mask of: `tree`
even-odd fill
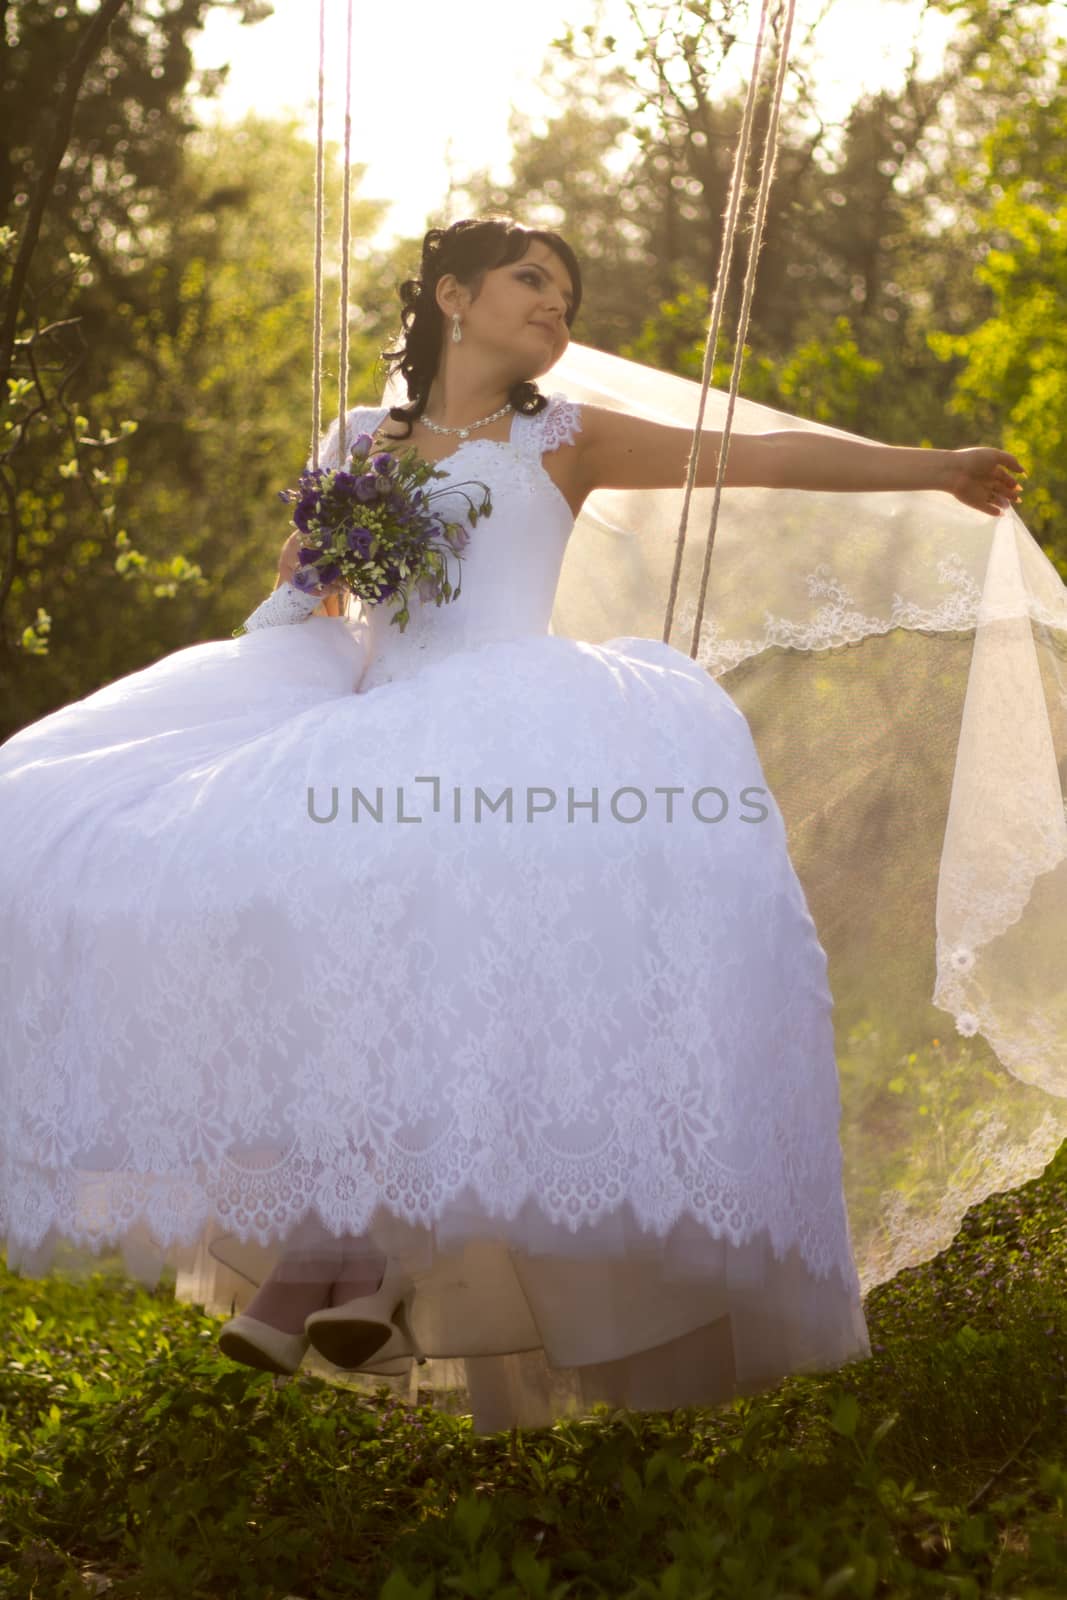
[[[163,626],[151,620],[155,642],[226,635],[270,582],[287,523],[276,494],[303,466],[311,446],[314,217],[313,195],[314,149],[296,124],[249,115],[236,125],[224,125],[189,136],[183,169],[132,305],[121,312],[129,321],[129,352],[109,380],[144,416],[131,464],[128,497],[146,549],[170,549],[177,534],[206,576]],[[337,342],[338,242],[331,237],[324,275],[323,426],[337,407]],[[359,324],[350,330],[350,362],[360,372],[373,364],[378,350],[373,336]],[[375,231],[383,206],[355,199],[351,225],[356,240]],[[340,190],[337,150],[327,151],[326,187],[332,197]],[[350,404],[360,397],[359,382],[351,385]],[[357,263],[354,292],[361,294],[361,272]]]
[[[4,121],[0,143],[0,261],[5,303],[0,349],[5,432],[0,451],[0,502],[4,523],[0,545],[0,679],[10,703],[26,652],[46,653],[51,618],[41,605],[21,629],[9,621],[17,586],[24,600],[28,585],[23,570],[29,552],[54,539],[61,560],[78,559],[76,524],[95,520],[97,536],[105,535],[116,508],[110,490],[125,470],[121,454],[106,469],[105,457],[132,429],[131,419],[91,429],[76,392],[89,354],[77,302],[98,269],[116,269],[130,242],[130,222],[164,186],[173,166],[176,128],[184,128],[182,96],[193,74],[186,38],[211,3],[233,5],[247,21],[267,13],[261,0],[185,0],[159,18],[143,0],[105,0],[89,18],[73,4],[2,0],[0,13],[0,99]],[[202,75],[200,88],[211,91],[211,75]]]
[[[8,463],[19,527],[8,586],[8,615],[0,621],[3,721],[0,734],[198,637],[224,637],[270,582],[288,521],[275,493],[303,466],[309,439],[314,150],[294,126],[251,119],[242,127],[197,131],[186,102],[195,86],[186,40],[207,5],[185,0],[161,19],[148,4],[132,4],[89,71],[34,261],[25,329],[57,324],[49,403],[25,423],[33,403],[16,383],[6,414],[19,438]],[[30,2],[17,12],[22,48],[9,91],[25,100],[27,134],[13,149],[7,177],[9,249],[31,188],[47,126],[33,115],[33,96],[45,92],[46,59],[84,19]],[[336,392],[336,340],[327,338],[324,421]],[[376,354],[372,337],[357,336],[352,350],[357,382]],[[359,201],[352,210],[356,240],[378,223],[378,208]],[[330,257],[325,284],[328,328],[336,322],[336,261]],[[329,148],[327,182],[331,203],[339,188],[337,149]],[[33,622],[43,612],[52,636],[35,639]],[[96,440],[116,440],[106,460]],[[120,425],[135,418],[139,428],[132,438]],[[249,3],[242,8],[250,21],[263,10]],[[353,295],[362,293],[358,262]]]
[[[1027,488],[1027,522],[1067,580],[1067,463],[1067,205],[1062,178],[1067,161],[1067,70],[1061,57],[1059,81],[1043,116],[1035,120],[1029,110],[1007,119],[985,140],[979,167],[996,193],[988,214],[993,240],[976,275],[991,293],[994,308],[982,322],[962,333],[932,332],[929,345],[937,356],[956,367],[952,411],[984,429],[1002,427],[1004,444],[1032,469]],[[1030,144],[1028,124],[1039,121],[1041,134]],[[1015,174],[1007,185],[996,183],[996,175]]]

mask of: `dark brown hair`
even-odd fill
[[[582,300],[581,270],[572,248],[554,231],[526,228],[506,215],[456,221],[446,229],[432,228],[424,236],[420,275],[400,284],[403,335],[397,348],[381,352],[391,374],[400,371],[406,382],[410,403],[391,407],[389,417],[407,424],[409,438],[413,422],[422,415],[439,364],[445,319],[436,301],[436,286],[442,276],[451,273],[477,296],[486,271],[521,260],[534,240],[543,242],[560,256],[571,278],[575,298],[565,317],[571,327]],[[520,380],[509,390],[508,399],[517,411],[533,416],[549,402],[532,380]]]

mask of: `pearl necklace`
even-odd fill
[[[432,422],[428,417],[423,416],[419,419],[430,431],[441,435],[458,436],[462,439],[467,439],[473,430],[487,425],[503,417],[514,408],[509,401],[506,405],[487,417],[460,428],[442,426]]]

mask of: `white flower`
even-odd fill
[[[978,1032],[978,1020],[971,1012],[962,1012],[956,1019],[957,1032],[964,1036],[971,1036]]]
[[[956,948],[951,954],[950,961],[957,972],[969,972],[975,964],[974,952],[970,949],[962,946]]]

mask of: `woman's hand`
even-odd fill
[[[1023,491],[1014,474],[1027,471],[1016,458],[1006,451],[994,448],[980,447],[944,452],[946,460],[946,479],[944,487],[965,505],[995,516],[1020,500]]]
[[[299,565],[297,554],[303,542],[303,537],[299,530],[294,530],[282,546],[279,557],[276,588],[286,582],[290,582]],[[317,592],[324,597],[338,594],[344,587],[342,579],[337,579],[332,582],[319,586]]]

